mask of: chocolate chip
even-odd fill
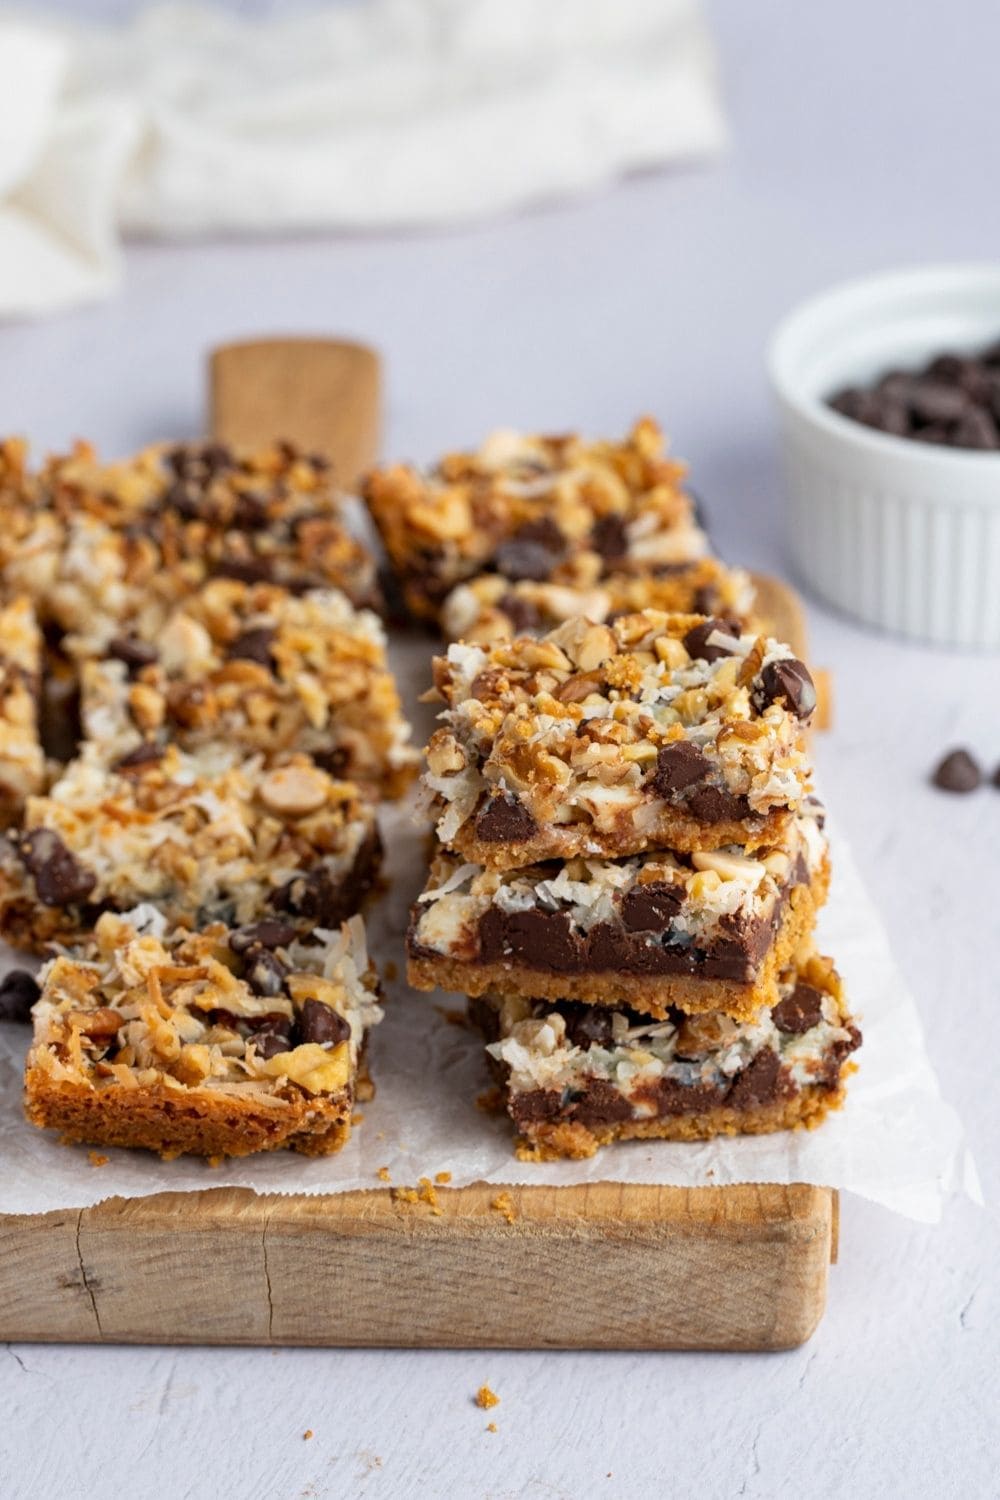
[[[333,1008],[320,1001],[309,999],[304,1002],[299,1017],[299,1030],[302,1042],[322,1044],[330,1043],[337,1044],[350,1038],[351,1030],[349,1022]]]
[[[1000,790],[1000,766],[999,764],[993,775],[992,780],[992,785]]]
[[[784,1033],[797,1035],[802,1034],[819,1024],[822,1019],[823,992],[804,982],[798,982],[791,993],[779,1002],[772,1010],[772,1019],[776,1027]]]
[[[969,408],[955,426],[951,436],[951,441],[954,446],[980,450],[994,450],[1000,447],[1000,432],[992,415],[980,407],[973,406]]]
[[[244,492],[239,495],[233,512],[232,524],[239,531],[252,531],[259,530],[267,526],[269,518],[269,501],[266,495],[250,492]]]
[[[709,618],[689,630],[683,638],[683,643],[690,656],[695,659],[701,659],[711,663],[734,654],[732,649],[715,643],[709,644],[708,638],[717,631],[725,635],[740,637],[739,627],[721,619]]]
[[[913,383],[909,399],[910,410],[923,422],[933,423],[955,421],[965,413],[969,404],[968,398],[963,391],[945,382],[926,379]]]
[[[0,982],[0,1020],[19,1022],[27,1022],[30,1018],[31,1008],[40,996],[40,988],[34,976],[28,970],[14,970],[7,973]]]
[[[534,604],[511,592],[503,595],[498,604],[498,609],[506,615],[516,635],[531,634],[541,629],[544,622],[541,614]]]
[[[82,901],[90,894],[96,883],[96,876],[80,864],[65,846],[57,834],[47,828],[38,828],[25,835],[20,842],[20,857],[34,880],[37,897],[42,904],[50,906],[64,906]]]
[[[613,1007],[598,1005],[591,1006],[580,1003],[560,1001],[557,1007],[558,1013],[562,1015],[566,1026],[567,1037],[572,1045],[587,1050],[593,1045],[607,1045],[613,1038]]]
[[[776,1052],[768,1047],[757,1053],[749,1065],[738,1075],[728,1096],[727,1103],[733,1109],[747,1109],[771,1102],[784,1093],[788,1092],[790,1087],[786,1078],[782,1077],[780,1058]]]
[[[338,745],[325,749],[312,751],[312,758],[315,764],[334,778],[343,778],[348,774],[351,763],[351,752],[346,746]]]
[[[290,1051],[292,1047],[290,1036],[284,1032],[268,1030],[262,1030],[255,1033],[253,1039],[258,1056],[266,1060],[280,1053]]]
[[[679,740],[662,746],[658,752],[655,771],[647,779],[647,783],[656,795],[667,798],[702,780],[711,771],[711,764],[700,748],[689,740]]]
[[[712,824],[730,821],[741,821],[751,816],[752,811],[745,797],[741,796],[723,788],[709,785],[698,788],[688,799],[687,806],[691,814],[701,822]]]
[[[258,627],[244,632],[233,641],[228,650],[229,659],[248,660],[259,664],[272,671],[274,667],[272,649],[276,634],[275,628],[270,627]]]
[[[978,788],[982,780],[981,768],[967,750],[959,748],[948,753],[939,763],[932,774],[932,783],[940,789],[954,793],[968,793]]]
[[[127,666],[131,674],[158,661],[158,652],[154,646],[130,635],[129,637],[115,637],[109,642],[106,654],[108,658],[123,661]]]
[[[228,941],[231,951],[238,954],[244,953],[254,945],[270,950],[286,946],[293,941],[296,935],[296,929],[292,924],[273,919],[265,918],[258,922],[238,928],[230,932]]]
[[[522,842],[532,837],[538,830],[538,825],[529,810],[515,797],[509,794],[491,796],[476,818],[476,833],[478,838],[485,842]]]
[[[814,683],[805,665],[799,660],[793,658],[774,661],[768,664],[760,674],[752,696],[754,705],[761,714],[769,704],[784,698],[786,709],[801,720],[807,720],[815,708],[817,699]]]
[[[499,546],[493,560],[493,568],[503,576],[513,581],[527,580],[540,581],[547,579],[558,564],[565,552],[566,541],[562,533],[551,519],[546,518],[526,524]]]
[[[623,925],[631,932],[661,931],[669,926],[683,904],[685,896],[684,887],[678,884],[656,881],[634,887],[621,898],[620,913]]]
[[[217,577],[228,578],[250,584],[273,581],[273,568],[270,560],[261,558],[247,559],[223,558],[216,565],[214,571]]]
[[[143,741],[112,764],[112,769],[119,771],[127,771],[131,769],[137,769],[160,761],[165,753],[164,748],[151,741]]]
[[[621,561],[628,555],[628,540],[625,526],[621,517],[612,513],[599,518],[594,524],[591,531],[590,542],[592,549],[600,554],[606,565],[610,566]]]
[[[274,953],[265,948],[253,946],[245,951],[243,976],[253,992],[258,995],[272,998],[282,993],[288,969]]]

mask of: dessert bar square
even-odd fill
[[[0,830],[20,819],[26,799],[42,790],[45,778],[45,759],[39,736],[39,705],[41,686],[42,637],[29,601],[23,596],[0,608]]]
[[[747,854],[735,847],[683,855],[657,851],[612,861],[582,859],[505,871],[486,869],[441,851],[432,865],[426,889],[414,906],[408,936],[409,982],[421,989],[441,988],[474,996],[490,991],[533,998],[573,998],[599,1007],[627,1003],[633,1010],[661,1019],[675,1008],[691,1013],[722,1010],[742,1020],[777,1002],[779,980],[809,936],[828,889],[829,865],[818,807],[792,821],[780,845]]]
[[[861,1044],[861,1033],[848,1012],[839,978],[830,960],[813,954],[782,977],[777,1003],[747,1023],[718,1012],[692,1016],[677,1012],[657,1022],[626,1007],[487,996],[470,1002],[471,1012],[490,1040],[487,1049],[503,1085],[517,1133],[517,1154],[524,1159],[583,1158],[610,1141],[629,1138],[706,1139],[719,1135],[766,1133],[796,1126],[814,1126],[843,1101],[848,1056]]]
[[[371,1092],[362,1061],[366,1031],[381,1019],[377,978],[366,953],[363,922],[355,917],[338,932],[316,933],[311,941],[299,941],[292,926],[272,919],[234,931],[215,924],[198,933],[172,931],[151,907],[123,915],[104,913],[81,954],[56,956],[41,972],[41,995],[33,1009],[34,1037],[25,1068],[25,1109],[31,1124],[59,1130],[64,1139],[102,1145],[147,1148],[169,1158],[182,1153],[237,1156],[286,1147],[317,1156],[338,1150],[350,1136],[353,1101]]]
[[[112,639],[105,658],[85,662],[81,676],[83,733],[112,760],[147,744],[195,750],[218,743],[271,758],[299,750],[336,776],[366,784],[375,794],[400,795],[416,774],[417,758],[387,659],[383,623],[371,612],[358,610],[337,590],[312,591],[297,597],[274,585],[248,585],[232,580],[214,580],[170,615],[162,629],[147,641],[131,635]]]
[[[472,862],[502,869],[552,859],[622,856],[661,846],[681,852],[735,844],[748,850],[779,843],[790,818],[801,807],[810,785],[804,726],[817,701],[810,675],[787,647],[765,636],[735,635],[719,620],[646,611],[599,625],[577,618],[537,641],[528,637],[487,647],[457,643],[435,662],[435,695],[445,705],[427,751],[426,791],[441,843]]]
[[[382,537],[409,609],[419,617],[437,621],[442,602],[456,585],[480,573],[493,572],[510,581],[542,580],[589,589],[608,571],[645,573],[692,561],[708,553],[708,542],[696,519],[693,503],[682,487],[686,466],[665,457],[663,436],[654,421],[645,418],[621,442],[587,441],[575,435],[555,437],[496,432],[475,452],[449,454],[428,472],[403,464],[374,472],[366,481],[363,494]]]
[[[23,828],[0,844],[0,929],[12,944],[43,952],[53,940],[70,945],[84,940],[102,910],[126,911],[145,901],[163,912],[171,926],[200,927],[217,920],[236,926],[279,914],[305,936],[318,926],[331,928],[358,910],[376,876],[381,852],[372,803],[352,784],[334,779],[302,755],[269,769],[258,758],[236,760],[222,747],[193,753],[142,746],[112,768],[90,751],[68,765],[47,796],[29,798]]]
[[[79,444],[70,455],[51,458],[38,472],[27,469],[22,445],[8,441],[0,459],[0,571],[6,598],[23,592],[34,601],[44,628],[63,635],[63,649],[77,659],[100,654],[126,626],[148,641],[161,626],[165,611],[216,575],[275,584],[292,591],[338,587],[358,606],[377,599],[374,560],[346,527],[323,460],[308,457],[282,444],[242,456],[219,444],[151,448],[124,462],[102,465],[89,445]]]
[[[754,618],[754,586],[748,574],[709,557],[645,576],[614,572],[587,588],[546,581],[524,580],[513,582],[495,573],[484,573],[454,588],[442,605],[441,629],[448,640],[489,644],[523,635],[543,636],[578,615],[600,624],[619,616],[651,608],[667,613],[713,615],[742,630],[759,628]]]

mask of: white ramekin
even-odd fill
[[[780,325],[769,348],[769,373],[780,411],[794,559],[804,579],[826,600],[868,623],[940,644],[1000,648],[1000,453],[953,449],[886,435],[845,418],[828,407],[825,400],[844,385],[868,382],[891,368],[915,369],[939,352],[975,350],[1000,338],[1000,265],[972,265],[903,271],[849,283],[799,306]]]

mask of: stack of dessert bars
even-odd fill
[[[435,845],[427,885],[414,906],[408,936],[409,978],[420,989],[442,988],[469,996],[525,1157],[585,1157],[607,1142],[630,1137],[689,1139],[817,1124],[842,1098],[848,1056],[861,1043],[832,962],[815,951],[812,931],[830,879],[822,808],[812,793],[806,729],[817,698],[807,667],[756,618],[749,578],[711,558],[678,465],[664,458],[660,433],[646,420],[621,445],[499,434],[474,454],[449,456],[429,474],[399,466],[371,476],[366,494],[411,611],[459,637],[434,664],[434,698],[444,706],[426,752],[425,797],[436,818]]]
[[[282,444],[247,457],[219,445],[152,449],[123,464],[103,465],[86,445],[32,470],[21,442],[0,444],[0,801],[6,834],[0,842],[0,937],[49,958],[37,981],[22,972],[6,978],[7,1005],[36,1003],[24,1098],[29,1119],[72,1140],[222,1156],[287,1146],[313,1154],[336,1150],[348,1137],[354,1100],[368,1091],[364,1036],[382,1014],[359,911],[377,879],[381,850],[374,809],[380,796],[400,796],[417,769],[386,655],[373,559],[345,527],[324,463]]]

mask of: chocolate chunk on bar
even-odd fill
[[[830,960],[812,954],[780,977],[776,1004],[746,1023],[718,1011],[691,1016],[677,1010],[656,1021],[622,1003],[601,1010],[601,1027],[593,1026],[594,1009],[577,1002],[488,995],[470,1002],[471,1015],[488,1038],[487,1050],[502,1084],[517,1136],[517,1154],[524,1159],[585,1158],[610,1141],[633,1138],[691,1140],[736,1133],[756,1134],[816,1123],[842,1102],[849,1057],[861,1044],[861,1035],[846,1006],[841,983]]]
[[[749,854],[735,847],[683,855],[656,851],[613,861],[579,858],[566,862],[498,872],[440,852],[432,866],[425,891],[414,905],[408,934],[409,980],[415,987],[478,995],[491,991],[534,998],[560,998],[569,993],[596,1008],[626,1002],[637,1011],[662,1019],[674,1007],[690,1013],[722,1010],[743,1020],[778,1002],[778,979],[810,932],[829,885],[827,846],[814,815],[804,814],[793,819],[781,844]]]
[[[645,611],[603,625],[576,618],[540,639],[522,638],[489,646],[454,644],[435,663],[435,694],[445,705],[427,751],[426,791],[442,845],[472,862],[504,870],[551,859],[614,858],[663,846],[684,853],[735,844],[746,851],[779,845],[792,815],[801,808],[810,786],[804,730],[816,698],[808,672],[787,646],[762,635],[734,634],[726,621]]]
[[[386,657],[386,639],[381,621],[371,612],[358,610],[337,590],[311,591],[298,597],[272,585],[250,585],[231,580],[215,580],[170,614],[152,643],[112,641],[106,658],[85,663],[82,670],[82,718],[85,735],[111,760],[119,763],[146,745],[162,748],[170,742],[192,752],[218,743],[272,758],[301,750],[340,778],[365,783],[377,794],[400,795],[416,773],[417,759]]]
[[[301,934],[334,927],[359,909],[376,876],[381,852],[372,805],[352,784],[334,779],[303,755],[266,768],[258,757],[242,760],[220,746],[189,754],[170,746],[157,758],[109,768],[93,748],[68,765],[47,796],[28,798],[23,829],[0,844],[0,931],[13,945],[43,952],[53,940],[70,945],[84,941],[102,911],[126,911],[146,902],[164,914],[169,924],[197,927],[220,920],[236,927],[279,916]]]
[[[20,820],[27,798],[42,790],[45,776],[45,759],[40,737],[39,706],[43,641],[31,604],[22,596],[0,609],[0,829]]]
[[[691,499],[682,488],[685,466],[665,457],[663,436],[654,422],[644,418],[621,443],[587,441],[577,436],[549,437],[497,432],[475,452],[450,454],[427,472],[402,464],[374,472],[365,483],[364,496],[384,542],[410,611],[421,618],[437,621],[444,600],[456,586],[482,573],[493,573],[513,585],[545,582],[589,590],[608,573],[650,574],[698,560],[708,552],[707,540],[696,520]]]
[[[600,624],[621,615],[648,609],[715,616],[747,629],[754,629],[754,588],[747,573],[731,568],[709,557],[696,562],[671,566],[645,574],[611,573],[589,586],[549,582],[511,581],[497,573],[483,573],[454,588],[441,606],[441,629],[447,639],[487,644],[524,635],[542,636],[578,615]]]
[[[34,601],[42,626],[61,633],[63,649],[75,660],[101,655],[133,637],[152,643],[169,609],[214,576],[275,585],[296,593],[316,588],[339,588],[358,606],[378,598],[374,560],[348,530],[325,468],[286,444],[239,455],[217,444],[149,449],[122,463],[102,465],[91,447],[81,443],[68,455],[52,458],[38,472],[28,469],[22,445],[6,444],[0,459],[0,567],[5,599],[22,592]]]
[[[363,921],[357,916],[339,930],[303,941],[293,934],[277,948],[239,945],[223,924],[211,924],[198,933],[173,928],[149,906],[121,915],[104,912],[80,954],[58,956],[41,971],[41,994],[33,1009],[34,1037],[25,1066],[25,1110],[32,1125],[59,1130],[63,1139],[99,1145],[146,1148],[168,1158],[183,1153],[236,1156],[288,1147],[315,1156],[337,1151],[349,1137],[354,1100],[372,1093],[363,1064],[366,1031],[381,1019],[377,977],[366,953]],[[262,956],[267,958],[267,983],[262,983]]]

